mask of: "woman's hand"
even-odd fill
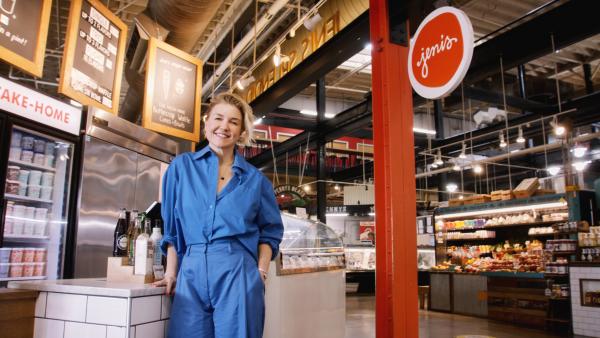
[[[166,295],[174,295],[175,292],[176,278],[175,276],[167,273],[162,280],[153,283],[152,285],[155,287],[166,287]]]

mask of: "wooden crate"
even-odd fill
[[[491,200],[494,201],[509,200],[513,198],[514,198],[514,196],[512,190],[499,190],[491,192],[490,197],[491,195]]]
[[[524,198],[531,197],[535,193],[539,186],[539,182],[538,178],[529,178],[525,179],[513,190],[515,197],[520,198]]]
[[[448,205],[451,206],[459,206],[463,205],[463,201],[465,200],[459,199],[451,199],[448,201]]]
[[[491,201],[491,196],[487,194],[479,194],[481,195],[476,195],[472,196],[470,200],[471,204],[476,204],[485,203]]]

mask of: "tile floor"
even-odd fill
[[[466,316],[456,315],[437,312],[419,311],[419,326],[420,338],[454,338],[461,335],[484,336],[488,335],[497,338],[549,338],[566,337],[563,335],[554,335],[549,332],[539,330],[522,328],[500,322]],[[375,296],[365,296],[347,295],[346,330],[346,338],[375,338]]]

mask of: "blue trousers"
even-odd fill
[[[236,239],[215,241],[210,244],[197,244],[188,246],[179,271],[168,329],[168,338],[261,338],[263,333],[264,319],[264,285],[260,276],[255,258]]]

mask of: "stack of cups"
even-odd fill
[[[47,215],[48,209],[44,208],[36,208],[35,211],[35,226],[33,230],[33,235],[40,236],[44,236],[46,231],[46,225]]]
[[[20,160],[24,162],[31,163],[33,162],[33,158],[34,154],[33,150],[34,148],[34,144],[35,138],[32,136],[26,135],[28,136],[22,136],[21,141],[21,153]]]
[[[45,164],[46,159],[45,155],[46,145],[46,141],[42,139],[36,139],[38,138],[34,139],[34,145],[33,149],[34,153],[33,158],[33,163],[37,165],[44,166]]]
[[[25,221],[23,229],[23,235],[29,235],[29,236],[33,235],[35,226],[36,225],[35,216],[35,209],[37,208],[31,207],[25,207]]]
[[[12,234],[13,232],[14,218],[14,202],[10,201],[8,202],[7,203],[5,216],[4,234]]]
[[[18,195],[20,195],[25,196],[27,191],[27,185],[29,180],[30,170],[20,169],[19,171],[18,182],[19,180]]]
[[[45,149],[45,166],[49,167],[54,168],[54,159],[55,157],[54,152],[56,144],[52,142],[46,142]]]
[[[54,173],[50,172],[44,172],[42,175],[41,183],[41,187],[40,198],[46,200],[51,200],[52,198],[52,189],[54,182]]]
[[[40,198],[41,188],[42,175],[42,171],[36,170],[31,170],[29,176],[27,192],[27,196],[33,198],[38,199]]]
[[[10,160],[20,160],[21,156],[22,149],[21,148],[22,137],[22,133],[18,131],[13,131],[12,137],[11,140],[10,151],[9,156]]]
[[[0,278],[7,278],[9,270],[10,264],[9,265],[10,260],[11,248],[0,248]]]
[[[24,217],[25,219],[25,206],[21,205],[17,205],[15,204],[13,208],[13,212],[14,220],[12,228],[12,234],[17,235],[22,235],[25,222]]]

